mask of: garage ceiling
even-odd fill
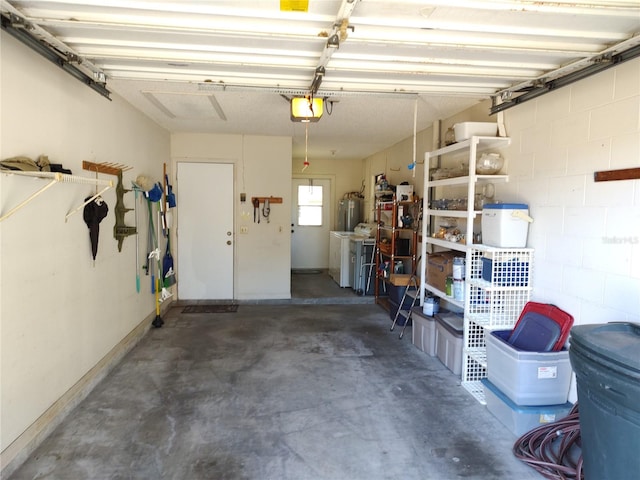
[[[640,40],[640,2],[636,0],[585,0],[579,1],[483,0],[272,0],[158,1],[75,0],[1,1],[3,15],[11,24],[39,38],[77,68],[95,78],[171,132],[204,132],[293,136],[295,158],[305,158],[305,124],[291,122],[287,97],[312,93],[325,99],[326,113],[321,120],[308,126],[308,158],[361,159],[414,134],[414,119],[418,130],[488,98],[509,99],[550,80],[589,66],[610,61],[613,55],[639,48]]]

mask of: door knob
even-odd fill
[[[227,245],[231,245],[232,244],[231,240],[229,240],[225,243],[227,243]]]
[[[227,236],[231,236],[232,234],[232,232],[231,231],[227,231]]]

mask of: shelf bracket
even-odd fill
[[[48,183],[0,217],[1,222],[12,215],[57,183],[73,183],[93,185],[101,185],[105,186],[101,193],[113,187],[113,182],[104,180],[94,179],[55,172],[28,171],[6,170],[2,170],[2,174],[23,176],[35,178],[48,179]],[[77,211],[86,205],[86,202],[65,216],[65,221]]]
[[[5,214],[0,217],[0,222],[8,218],[37,197],[45,191],[57,183],[59,179],[53,178],[50,182],[41,188],[26,199],[11,209]]]

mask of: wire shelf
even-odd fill
[[[530,300],[532,288],[531,284],[533,261],[533,249],[503,249],[481,245],[471,245],[467,251],[464,340],[462,384],[481,404],[486,404],[481,380],[487,376],[486,337],[488,331],[513,328],[527,302]]]
[[[485,339],[485,328],[480,324],[470,321],[466,317],[464,325],[464,338],[465,336],[464,348],[469,351],[476,349],[484,349],[486,344]]]
[[[479,381],[487,376],[486,361],[486,356],[484,360],[484,365],[476,360],[473,356],[465,352],[463,360],[463,369],[462,382],[468,382]]]
[[[486,369],[487,365],[487,360],[486,349],[479,349],[475,350],[471,350],[467,351],[467,355],[469,356],[471,360],[475,361],[477,364]]]
[[[468,287],[468,296],[466,308],[467,316],[475,322],[479,324],[490,328],[501,327],[509,327],[514,325],[526,303],[530,300],[531,293],[531,289],[525,289],[498,291],[489,291],[483,288],[470,284]]]
[[[483,405],[486,405],[486,401],[482,384],[480,381],[472,381],[470,382],[462,382],[461,384],[477,401]]]

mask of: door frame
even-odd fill
[[[329,180],[329,214],[330,224],[329,231],[333,230],[336,223],[336,205],[337,203],[335,190],[336,180],[336,174],[311,174],[297,173],[292,175],[291,190],[293,187],[293,180],[301,180],[305,179],[318,180]],[[290,247],[290,258],[292,254],[292,247]]]
[[[235,160],[226,158],[222,159],[217,158],[185,157],[172,158],[172,172],[170,172],[170,179],[173,183],[175,192],[178,199],[178,205],[172,219],[173,224],[171,234],[172,253],[174,252],[174,259],[179,282],[180,260],[178,253],[180,238],[178,226],[179,208],[179,199],[180,191],[174,187],[179,186],[178,177],[178,164],[183,163],[212,164],[228,164],[232,165],[232,196],[231,200],[232,216],[232,233],[231,237],[232,241],[232,280],[231,285],[232,291],[231,298],[225,300],[235,300],[236,292],[237,271],[236,252],[237,235],[236,228],[236,211],[235,198],[237,187],[236,183],[237,175],[237,165]],[[180,299],[177,287],[174,293],[179,301]]]

